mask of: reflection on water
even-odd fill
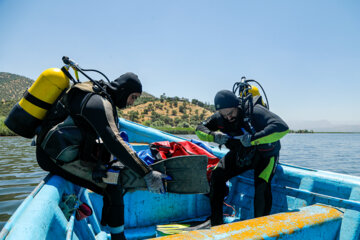
[[[280,155],[280,162],[314,169],[330,171],[360,176],[360,134],[288,134],[282,140],[282,149]],[[0,137],[0,229],[21,203],[35,187],[48,173],[38,167],[35,157],[35,147],[30,146],[31,140],[26,139],[19,137]],[[181,135],[189,139],[198,137],[194,135]]]
[[[12,214],[21,203],[47,173],[38,167],[35,157],[35,147],[30,146],[31,140],[18,137],[0,137],[0,228],[2,228],[5,223]]]
[[[289,134],[285,136],[281,142],[282,144],[282,149],[280,155],[280,162],[319,170],[323,170],[346,174],[360,176],[360,134],[338,134],[325,133],[321,134]]]

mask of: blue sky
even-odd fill
[[[264,1],[253,0],[215,1],[192,0],[176,1],[141,0],[127,1],[68,1],[36,0],[28,1],[0,0],[0,71],[14,73],[35,79],[44,69],[62,66],[61,56],[66,55],[74,59],[84,68],[95,68],[107,74],[109,78],[114,79],[124,72],[132,71],[139,75],[144,90],[158,97],[164,92],[168,96],[178,96],[212,103],[215,93],[222,89],[232,89],[233,84],[243,76],[259,81],[265,89],[269,99],[271,110],[292,124],[303,121],[328,121],[332,123],[360,125],[360,114],[358,100],[360,85],[360,1],[305,0],[299,1],[280,0]]]

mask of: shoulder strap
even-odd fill
[[[113,113],[115,117],[115,121],[117,125],[118,123],[118,115],[116,109],[116,107],[113,102],[109,94],[105,92],[105,85],[102,80],[101,80],[97,82],[97,86],[96,84],[95,86],[93,82],[85,82],[76,84],[71,88],[75,88],[86,92],[90,92],[95,94],[99,94],[101,96],[105,98],[110,102],[113,107]],[[99,86],[102,86],[102,88],[99,88]]]
[[[63,102],[64,97],[67,95],[68,89],[65,89],[51,107],[47,113],[40,126],[37,132],[37,137],[36,142],[37,144],[41,144],[45,136],[49,130],[53,127],[66,119],[69,114]]]
[[[93,86],[94,86],[92,82],[81,82],[83,83],[79,83],[72,86],[72,88],[76,88],[86,92],[94,92]]]
[[[68,105],[71,99],[74,89],[79,89],[86,92],[94,92],[92,89],[92,83],[90,82],[81,83],[75,84],[70,88],[63,91],[55,102],[51,107],[48,112],[46,116],[43,120],[40,128],[37,135],[37,144],[41,144],[48,131],[53,127],[58,124],[65,120],[71,114],[69,110]]]

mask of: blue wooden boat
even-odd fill
[[[279,164],[274,178],[272,182],[273,196],[272,215],[260,218],[252,219],[253,211],[252,203],[254,194],[252,172],[248,172],[230,180],[230,192],[226,202],[229,206],[224,211],[229,216],[225,218],[226,224],[206,230],[200,230],[165,236],[160,237],[164,233],[159,230],[159,226],[177,222],[204,220],[210,213],[208,197],[204,195],[160,194],[153,194],[147,191],[137,191],[126,194],[124,198],[125,206],[125,233],[128,239],[144,239],[158,237],[162,239],[331,239],[352,240],[359,239],[360,233],[360,178],[352,176],[310,169],[283,164]],[[86,189],[81,188],[57,176],[48,175],[23,202],[9,220],[0,233],[0,239],[111,239],[106,229],[100,225],[102,197]],[[185,139],[125,120],[120,118],[121,129],[127,132],[135,150],[146,149],[151,142],[167,140],[172,141],[181,141]],[[92,215],[82,220],[76,220],[75,212],[67,219],[60,207],[63,202],[64,197],[74,193],[79,202],[87,203],[95,211]],[[223,156],[226,152],[213,147],[213,153],[219,157]]]

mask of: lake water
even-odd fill
[[[282,149],[280,153],[280,162],[310,168],[360,176],[360,134],[327,134],[288,134],[282,140]],[[0,137],[0,229],[24,199],[47,174],[38,167],[35,157],[35,148],[30,146],[31,140],[26,139],[19,137]],[[188,138],[197,138],[193,135],[187,135]]]

